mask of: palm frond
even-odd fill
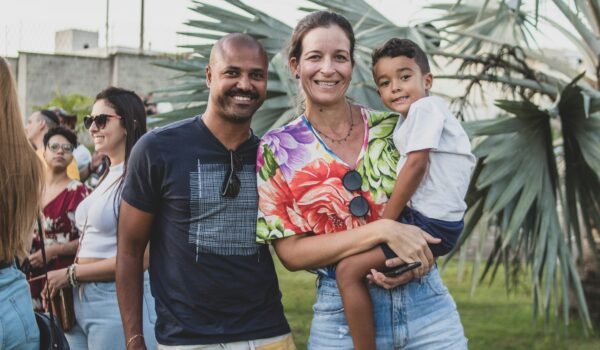
[[[547,159],[554,159],[550,121],[550,116],[529,102],[501,101],[497,104],[508,112],[515,113],[513,117],[501,119],[487,125],[483,125],[474,132],[474,136],[485,136],[489,139],[474,150],[481,160],[473,178],[470,201],[477,197],[477,205],[471,206],[463,235],[468,236],[484,212],[496,218],[500,244],[494,247],[482,278],[489,272],[494,260],[498,263],[509,256],[522,261],[532,269],[534,292],[538,297],[540,307],[548,313],[551,306],[551,295],[556,292],[567,296],[570,288],[581,289],[579,280],[573,279],[560,290],[554,290],[553,285],[560,277],[570,279],[569,275],[561,276],[557,271],[573,271],[575,263],[570,256],[568,245],[560,229],[559,214],[557,210],[558,203],[556,196],[558,171],[555,164]],[[578,304],[581,309],[586,310],[585,298],[578,298]],[[589,322],[589,318],[583,313],[585,322]],[[505,270],[509,270],[510,266],[505,262]]]

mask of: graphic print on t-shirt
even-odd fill
[[[196,246],[196,262],[200,253],[207,253],[221,255],[240,255],[245,256],[256,254],[259,248],[255,241],[257,208],[258,202],[256,183],[255,167],[248,164],[244,165],[241,171],[235,173],[241,181],[241,190],[236,198],[222,197],[220,193],[224,178],[229,168],[229,164],[204,164],[197,160],[197,171],[190,173],[190,205],[191,221],[189,235],[189,243]]]

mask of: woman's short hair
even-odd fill
[[[57,126],[49,131],[44,135],[43,140],[44,147],[47,147],[49,141],[53,136],[60,135],[64,137],[73,147],[74,149],[77,145],[77,135],[72,131],[66,128],[61,126]]]
[[[350,56],[352,65],[354,65],[354,58],[355,38],[352,26],[348,20],[342,15],[328,11],[318,11],[309,14],[300,20],[293,31],[288,50],[288,60],[292,58],[299,60],[302,52],[302,42],[306,34],[313,29],[335,25],[341,28],[347,36],[350,42]]]

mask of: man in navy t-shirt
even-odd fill
[[[142,327],[142,298],[144,249],[150,241],[149,268],[152,294],[155,298],[157,318],[155,332],[160,349],[210,349],[214,348],[257,349],[267,345],[271,349],[295,349],[288,324],[284,316],[276,274],[268,247],[255,243],[257,200],[255,169],[258,139],[250,129],[251,117],[266,98],[267,71],[268,63],[265,51],[255,39],[245,34],[229,34],[214,44],[206,71],[206,81],[210,91],[207,108],[204,114],[151,131],[138,141],[129,159],[119,218],[116,280],[118,296],[128,349],[144,349]]]

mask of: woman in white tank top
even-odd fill
[[[93,106],[91,115],[84,118],[84,126],[88,129],[94,143],[96,152],[107,156],[110,161],[110,167],[99,183],[97,187],[77,208],[75,216],[77,226],[82,234],[80,240],[76,263],[64,269],[53,271],[49,275],[47,286],[54,295],[59,289],[71,285],[74,289],[74,304],[76,323],[72,330],[66,333],[71,349],[127,349],[117,299],[115,281],[118,211],[123,183],[127,168],[127,161],[132,148],[137,141],[146,131],[146,118],[144,106],[140,98],[132,91],[111,87],[99,93]],[[145,342],[148,349],[156,349],[156,341],[154,337],[155,309],[146,272],[144,284],[143,314]]]

